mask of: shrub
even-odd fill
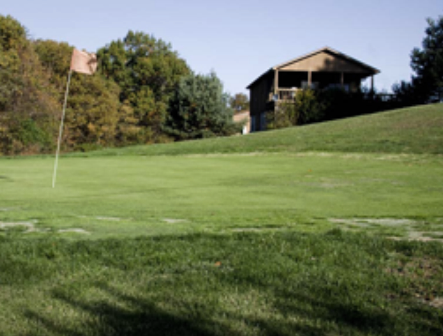
[[[268,129],[275,129],[312,123],[321,121],[337,119],[372,113],[399,107],[398,103],[395,99],[387,100],[382,100],[380,96],[373,91],[365,90],[361,90],[354,92],[347,92],[341,89],[336,89],[314,90],[298,90],[293,101],[280,102],[276,107],[275,112],[268,113],[267,120]]]
[[[267,125],[268,129],[275,129],[310,123],[322,120],[325,112],[325,104],[318,98],[318,94],[315,90],[298,90],[293,101],[286,101],[279,103],[276,107],[275,112],[267,114]]]

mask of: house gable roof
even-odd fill
[[[341,64],[334,65],[337,67],[343,66],[345,63],[353,67],[356,71],[360,73],[364,73],[368,75],[374,75],[380,73],[379,70],[364,63],[345,54],[335,50],[329,47],[325,47],[304,55],[290,60],[286,62],[282,63],[271,68],[251,83],[247,88],[248,89],[260,79],[266,75],[273,72],[277,70],[304,71],[300,69],[297,69],[297,65],[304,66],[301,64],[306,63],[306,61],[311,58],[312,59],[316,57],[320,54],[327,54],[336,60],[339,60]],[[324,70],[325,64],[319,69],[313,71],[328,71]],[[335,66],[333,65],[331,69]]]
[[[299,62],[303,60],[324,52],[331,54],[334,56],[341,58],[349,62],[356,64],[374,74],[380,73],[379,70],[364,63],[343,53],[340,52],[329,47],[325,47],[312,52],[296,58],[272,67],[273,70],[278,70],[283,68],[291,64]]]

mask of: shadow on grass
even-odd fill
[[[52,313],[28,309],[25,315],[34,331],[25,335],[85,336],[186,335],[209,336],[226,335],[442,335],[443,312],[419,303],[414,296],[404,292],[406,284],[393,280],[393,275],[382,271],[386,265],[382,262],[368,266],[375,254],[373,247],[383,242],[385,252],[396,247],[397,252],[421,247],[426,245],[370,240],[362,236],[305,235],[306,239],[293,235],[280,235],[281,241],[267,240],[268,245],[257,246],[264,238],[258,235],[221,236],[207,237],[166,238],[159,239],[164,244],[147,244],[145,239],[135,240],[123,250],[116,244],[97,242],[99,246],[96,250],[100,264],[90,261],[91,265],[111,265],[99,254],[110,249],[127,253],[121,256],[121,265],[117,264],[99,281],[94,274],[86,278],[72,286],[84,296],[76,296],[75,292],[61,286],[51,292],[49,301],[55,308]],[[351,263],[353,258],[360,261],[350,267],[330,261],[328,266],[322,266],[308,256],[302,258],[293,252],[310,249],[321,259],[333,250],[352,255],[350,259],[340,259]],[[147,272],[146,256],[152,253],[171,253],[178,247],[181,254],[161,261],[164,266],[150,270],[159,277],[138,278],[141,272]],[[286,258],[282,258],[281,245],[283,238],[295,247]],[[125,281],[116,287],[110,284],[116,282],[123,273]],[[208,260],[219,260],[225,258],[226,262],[215,266]],[[194,250],[181,249],[183,244],[192,245]],[[80,252],[78,242],[75,251]],[[295,267],[303,262],[304,267]],[[137,276],[135,283],[130,280]],[[138,252],[127,254],[129,250]],[[139,263],[131,264],[135,259]]]
[[[103,301],[97,302],[86,302],[72,298],[60,293],[54,293],[54,298],[58,300],[79,312],[83,315],[87,314],[89,322],[81,322],[81,329],[66,326],[74,323],[67,323],[63,325],[34,311],[28,310],[24,315],[30,320],[41,326],[44,331],[50,335],[77,336],[95,335],[96,336],[109,336],[114,335],[125,336],[148,335],[187,335],[206,336],[215,335],[205,328],[206,321],[193,318],[185,318],[168,312],[160,308],[150,301],[137,298],[120,293],[116,290],[108,287],[100,287],[101,290],[105,290],[110,294],[118,301],[112,303]],[[221,330],[225,330],[229,335],[229,328],[219,326]],[[36,333],[31,335],[41,335],[41,329],[38,334]],[[122,306],[129,307],[124,309]]]
[[[325,299],[321,300],[312,295],[283,291],[276,295],[281,299],[275,303],[273,308],[281,313],[280,318],[276,319],[274,314],[268,318],[248,316],[239,313],[238,315],[218,309],[216,313],[202,300],[198,302],[187,302],[197,308],[191,311],[171,312],[161,308],[151,300],[122,293],[116,289],[103,284],[96,287],[113,300],[101,301],[88,301],[77,299],[57,291],[53,293],[53,298],[82,315],[82,321],[67,321],[63,324],[60,319],[56,321],[39,312],[28,310],[25,315],[33,324],[39,326],[38,332],[28,335],[105,336],[119,335],[124,336],[149,335],[189,335],[204,336],[227,335],[323,335],[327,334],[390,335],[401,335],[407,330],[412,335],[442,335],[441,330],[435,327],[436,316],[426,309],[416,306],[408,308],[412,320],[404,321],[376,307],[364,307]],[[230,328],[233,324],[237,325],[236,329]],[[219,318],[223,314],[223,323]],[[239,321],[243,325],[239,329]],[[79,327],[72,327],[78,323]]]

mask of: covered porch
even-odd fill
[[[274,73],[273,84],[269,96],[269,100],[290,100],[294,98],[297,90],[310,88],[321,90],[331,88],[339,88],[348,92],[355,92],[360,88],[361,82],[365,78],[370,77],[370,82],[371,90],[374,90],[374,75],[370,76],[356,73],[315,71],[283,71],[275,70]]]

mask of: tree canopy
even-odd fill
[[[32,44],[28,39],[26,29],[16,20],[9,16],[0,16],[0,149],[0,153],[22,153],[46,150],[51,147],[52,143],[51,133],[54,129],[53,117],[60,107],[56,97],[54,88],[50,84],[50,77],[41,64]]]
[[[425,103],[435,100],[441,100],[443,97],[443,16],[440,16],[437,20],[427,19],[428,26],[425,31],[425,36],[422,42],[422,48],[413,48],[411,55],[411,67],[415,74],[412,77],[410,82],[403,81],[393,86],[393,90],[399,97],[402,100],[409,104]]]
[[[123,39],[116,39],[98,50],[99,67],[97,73],[92,76],[73,73],[67,106],[62,147],[64,151],[77,150],[87,150],[105,146],[121,146],[131,144],[158,142],[227,134],[233,114],[227,105],[227,96],[223,93],[220,80],[213,74],[206,76],[193,76],[190,68],[169,43],[148,34],[130,30]],[[52,151],[55,147],[72,52],[74,47],[67,43],[48,40],[33,40],[29,38],[25,27],[11,16],[0,16],[0,154],[38,153]],[[195,121],[184,122],[183,113],[197,113],[188,116]],[[194,103],[196,108],[186,108],[186,101]],[[189,85],[196,89],[190,93]]]
[[[228,95],[223,92],[223,87],[221,82],[215,74],[215,72],[208,75],[196,75],[192,74],[182,78],[179,83],[171,100],[169,117],[167,123],[167,131],[177,139],[182,140],[197,138],[203,138],[231,134],[237,130],[232,118],[233,114],[232,109],[228,107]]]
[[[249,99],[247,95],[243,93],[238,93],[229,98],[229,103],[231,108],[236,112],[249,110]]]
[[[124,39],[114,41],[105,47],[99,50],[98,55],[100,62],[100,70],[105,77],[114,81],[118,84],[121,90],[120,101],[133,110],[127,122],[144,134],[145,141],[155,141],[162,133],[162,126],[165,122],[169,100],[181,77],[190,73],[190,69],[184,60],[179,57],[177,52],[173,51],[171,45],[150,35],[140,32],[129,31]]]

